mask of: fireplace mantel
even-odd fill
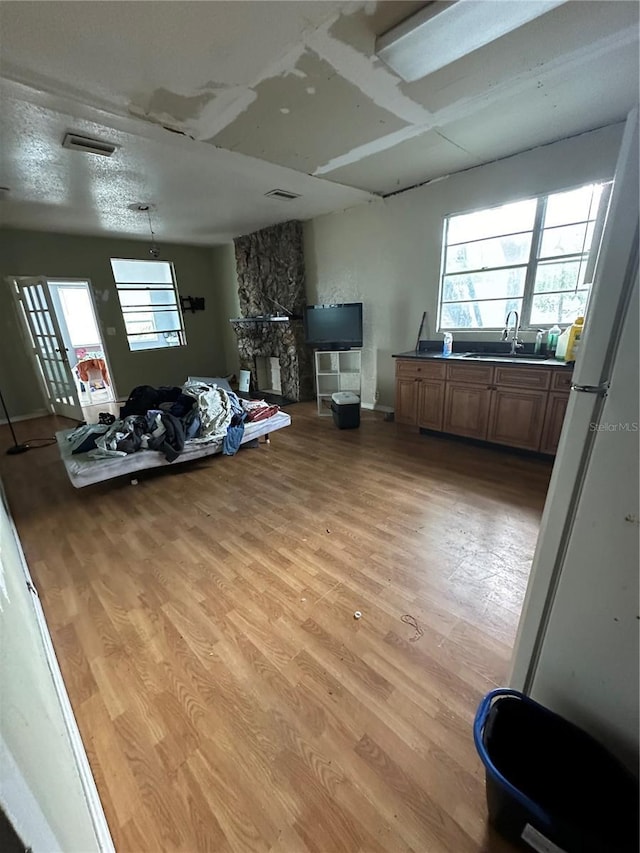
[[[284,316],[278,315],[264,315],[260,316],[241,318],[232,318],[228,321],[233,325],[251,325],[260,324],[283,323],[289,323],[291,319],[298,319],[295,317]]]

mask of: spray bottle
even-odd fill
[[[548,330],[547,337],[547,349],[549,356],[554,356],[556,351],[557,346],[559,337],[562,331],[560,327],[556,324]]]

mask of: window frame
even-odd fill
[[[125,332],[130,353],[172,349],[187,346],[186,334],[180,294],[178,288],[175,267],[172,261],[157,259],[110,257],[110,263],[112,275],[118,296],[119,305],[125,328]],[[118,281],[113,265],[113,261],[121,261],[131,263],[154,264],[165,264],[169,269],[172,283],[152,282],[140,282]],[[179,328],[175,329],[130,333],[127,329],[125,309],[138,308],[140,314],[147,313],[153,315],[155,324],[155,315],[167,312],[177,313],[179,322]],[[148,304],[142,305],[123,305],[120,295],[121,292],[143,292],[148,293],[153,291],[160,292],[172,292],[175,299],[175,307],[169,304],[165,305],[161,303],[157,305]],[[174,344],[165,343],[160,345],[142,346],[132,347],[132,338],[143,338],[154,334],[158,340],[163,335],[176,333],[178,337],[178,343]]]
[[[437,311],[437,332],[477,333],[502,331],[505,326],[471,326],[459,327],[442,325],[442,314],[443,304],[453,304],[467,302],[497,301],[503,298],[507,301],[513,299],[521,300],[520,327],[521,331],[536,331],[541,324],[532,324],[530,319],[535,292],[534,287],[539,265],[552,261],[580,259],[583,253],[579,252],[547,258],[538,258],[545,229],[544,225],[547,203],[550,196],[576,191],[589,186],[603,186],[597,213],[594,220],[582,220],[578,223],[567,222],[555,227],[565,227],[578,224],[593,222],[593,233],[585,269],[584,282],[589,284],[567,292],[586,291],[585,315],[588,308],[595,267],[600,247],[614,179],[602,179],[571,187],[549,191],[542,194],[502,201],[490,206],[470,209],[448,214],[444,217]],[[536,201],[536,207],[531,231],[515,231],[464,242],[478,242],[483,239],[495,239],[531,233],[531,245],[526,263],[508,264],[476,270],[465,270],[466,273],[492,272],[513,269],[525,269],[525,276],[522,297],[504,297],[496,296],[471,300],[443,300],[445,277],[450,274],[445,271],[448,248],[462,243],[448,243],[449,221],[455,217],[488,211],[508,205],[528,201]],[[550,325],[547,321],[543,326]]]

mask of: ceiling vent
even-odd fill
[[[115,151],[117,146],[111,143],[96,139],[79,135],[74,133],[69,132],[65,134],[62,145],[65,148],[103,156],[110,157]]]
[[[281,200],[291,200],[302,197],[300,195],[292,192],[281,189],[274,189],[264,194],[267,197],[273,198]]]

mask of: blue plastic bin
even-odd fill
[[[639,792],[638,781],[623,765],[586,732],[518,691],[500,687],[486,695],[479,705],[474,724],[475,745],[485,767],[487,803],[490,821],[497,831],[521,849],[562,853],[638,853]]]

